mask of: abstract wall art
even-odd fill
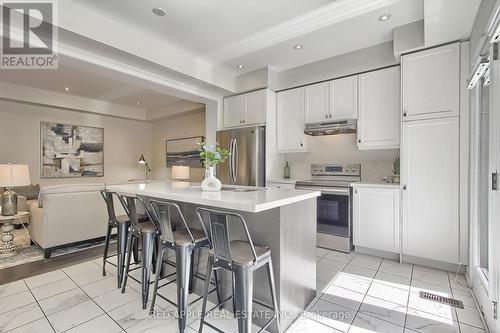
[[[168,140],[166,142],[166,166],[170,167],[174,165],[178,165],[194,167],[201,167],[202,165],[201,160],[199,154],[199,143],[204,141],[204,136],[198,136],[196,137],[184,138]]]
[[[50,122],[41,122],[41,178],[65,178],[88,177],[100,177],[104,176],[104,129],[100,128]]]

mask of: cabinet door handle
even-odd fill
[[[407,111],[404,111],[403,114],[404,117],[408,116],[407,115]]]
[[[359,138],[358,143],[361,143],[361,139],[360,140]]]
[[[330,113],[329,118],[332,118],[332,115]]]
[[[303,147],[303,143],[300,143],[300,146]]]
[[[407,190],[407,185],[403,185],[403,190]]]
[[[325,118],[328,118],[328,115],[325,115]]]

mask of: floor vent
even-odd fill
[[[434,294],[422,291],[420,291],[420,298],[426,299],[445,304],[452,306],[457,308],[464,309],[464,306],[462,301]]]

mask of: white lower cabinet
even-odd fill
[[[364,247],[389,252],[400,253],[400,189],[393,185],[375,184],[369,186],[363,185],[354,187],[353,214],[353,241],[355,246]]]
[[[459,240],[460,236],[459,197],[459,117],[448,117],[404,122],[403,127],[401,159],[401,182],[403,186],[402,196],[403,204],[402,214],[403,222],[403,254],[423,258],[458,264],[459,260]]]

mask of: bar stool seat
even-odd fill
[[[156,233],[156,231],[157,231],[155,226],[152,222],[148,221],[149,222],[144,222],[140,223],[140,233]]]
[[[174,231],[173,234],[174,238],[174,242],[176,246],[187,246],[191,244],[192,244],[192,239],[187,229],[180,229],[182,230]],[[204,231],[196,229],[190,229],[190,231],[194,239],[195,243],[197,243],[201,241],[207,240],[207,237]]]
[[[232,262],[235,266],[246,267],[255,265],[254,256],[252,252],[251,246],[248,242],[240,240],[230,241],[230,246],[231,258]],[[263,260],[271,255],[271,251],[270,247],[266,246],[254,246],[257,257],[257,263],[262,260]],[[210,257],[214,258],[215,254],[213,249],[208,250]]]
[[[125,223],[129,223],[130,221],[129,217],[126,215],[118,215],[120,216],[116,216],[116,223],[118,224]],[[148,216],[147,216],[143,214],[138,214],[138,219],[140,223],[145,222],[146,222],[149,220]]]

